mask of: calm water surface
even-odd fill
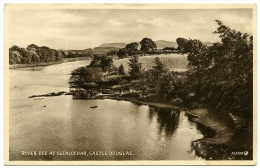
[[[202,158],[196,156],[191,146],[191,142],[204,137],[197,128],[195,123],[189,121],[183,112],[178,112],[171,109],[158,109],[143,105],[137,105],[130,102],[105,99],[106,100],[73,100],[70,95],[64,95],[57,97],[45,97],[40,100],[27,98],[32,95],[44,94],[52,92],[69,91],[68,81],[70,72],[75,68],[89,64],[89,61],[79,61],[49,66],[39,71],[33,71],[29,68],[21,70],[10,70],[10,98],[9,127],[10,160],[197,160]],[[82,151],[87,153],[87,155],[60,155],[64,152],[73,152],[76,151]],[[57,154],[44,156],[38,154],[41,151],[55,151]],[[21,155],[27,151],[36,151],[37,155]],[[99,106],[92,110],[91,106]],[[56,152],[60,152],[59,156]]]

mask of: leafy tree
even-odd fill
[[[100,66],[103,70],[105,72],[109,71],[109,69],[111,69],[113,65],[113,59],[111,57],[105,56],[103,56],[101,57]]]
[[[30,53],[32,62],[35,64],[39,63],[40,61],[40,57],[37,52],[38,52],[38,48],[35,48],[27,47],[28,52]]]
[[[22,56],[22,58],[21,63],[24,64],[31,64],[31,60],[32,62],[31,58],[32,59],[30,54],[25,48],[21,48],[20,53]]]
[[[55,61],[59,62],[62,61],[63,56],[64,58],[65,53],[62,51],[56,51],[55,49]]]
[[[148,83],[146,84],[151,87],[149,88],[153,88],[153,89],[156,95],[159,91],[159,89],[162,76],[166,73],[167,73],[168,70],[167,70],[165,65],[157,56],[154,61],[154,66],[144,74],[144,79],[145,77]]]
[[[102,73],[103,73],[101,68],[91,67],[82,67],[78,68],[72,72],[72,77],[71,75],[70,81],[71,83],[81,85],[85,83],[97,82],[101,81],[103,76]]]
[[[214,33],[218,34],[221,39],[221,43],[216,43],[210,47],[205,47],[197,40],[190,40],[192,45],[189,45],[188,56],[189,66],[193,67],[193,71],[190,71],[185,86],[190,92],[194,94],[194,99],[198,104],[209,106],[213,108],[218,109],[227,113],[231,113],[237,115],[242,116],[247,119],[252,119],[253,103],[253,36],[231,29],[220,21],[216,20],[217,24],[219,25],[218,29]]]
[[[13,51],[18,51],[18,53],[21,49],[21,48],[15,45],[14,45],[8,50]]]
[[[108,56],[112,56],[117,55],[118,51],[116,50],[111,50],[113,51],[109,51],[106,55]]]
[[[159,98],[162,100],[166,101],[170,101],[174,98],[176,97],[176,90],[175,85],[176,87],[175,80],[174,82],[175,76],[174,77],[173,73],[170,72],[168,73],[162,74],[161,78],[160,76],[160,81],[158,85],[158,90],[159,92],[157,93]]]
[[[185,49],[186,51],[186,45],[188,40],[184,38],[177,38],[176,41],[178,45],[178,48],[176,48],[180,51],[178,52],[185,53],[186,53]]]
[[[103,72],[107,72],[111,70],[111,67],[113,70],[113,60],[112,58],[107,56],[103,56],[95,55],[89,66],[90,67],[101,67],[103,71]]]
[[[139,61],[139,57],[137,56],[132,56],[129,60],[128,64],[129,66],[129,73],[131,78],[134,79],[139,79],[142,73],[142,65]]]
[[[27,50],[33,49],[38,50],[39,47],[38,46],[34,44],[31,44],[27,46]]]
[[[138,53],[138,49],[137,49],[139,45],[137,44],[139,43],[134,42],[133,43],[127,44],[126,47],[125,47],[128,52],[129,56],[134,55],[136,55]]]
[[[17,64],[21,63],[22,57],[18,51],[10,50],[9,51],[9,63],[12,64]]]
[[[59,51],[55,50],[45,46],[39,47],[37,45],[33,44],[29,45],[28,44],[27,48],[21,48],[17,46],[12,46],[9,50],[9,59],[10,64],[32,64],[32,63],[36,64],[45,62],[47,65],[47,63],[51,63],[57,61],[61,61],[65,54],[63,54]]]
[[[125,75],[125,73],[124,66],[121,64],[118,69],[118,73],[121,75]]]
[[[90,65],[88,66],[93,67],[100,67],[100,63],[101,57],[100,55],[94,55],[94,57],[90,63]]]
[[[167,73],[168,71],[165,64],[161,61],[159,57],[156,57],[154,61],[154,66],[152,67],[153,73],[156,79],[157,78],[158,78],[163,74]]]
[[[121,58],[126,58],[128,56],[128,52],[126,48],[123,48],[119,49],[119,50],[117,54],[118,58],[123,59]]]
[[[143,38],[141,42],[140,41],[141,49],[139,49],[143,52],[148,53],[146,52],[152,51],[157,48],[156,44],[152,39],[148,38]]]

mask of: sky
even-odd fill
[[[140,42],[145,36],[154,40],[163,40],[175,42],[178,37],[194,39],[198,39],[204,42],[213,42],[220,41],[218,35],[212,33],[217,29],[218,25],[214,20],[219,20],[231,28],[242,32],[253,33],[253,18],[251,9],[10,9],[9,16],[9,48],[13,45],[17,45],[21,47],[26,47],[30,44],[35,44],[39,46],[47,46],[54,49],[74,49],[80,50],[97,47],[103,43],[117,43],[121,42],[125,43],[136,42]]]

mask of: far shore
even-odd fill
[[[10,65],[9,63],[9,69],[18,69],[23,68],[38,67],[45,67],[47,66],[60,64],[68,62],[72,62],[84,60],[89,60],[92,58],[88,57],[78,57],[74,58],[64,58],[64,60],[60,62],[47,63],[46,65],[46,63],[32,64],[12,64]]]

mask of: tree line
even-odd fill
[[[49,48],[50,47],[42,46],[40,47],[34,44],[30,44],[32,45],[28,45],[27,48],[21,48],[15,45],[10,48],[9,49],[9,63],[12,64],[33,64],[38,65],[36,64],[41,64],[45,63],[46,64],[58,62],[62,62],[63,58],[65,57],[65,53],[62,51]]]
[[[120,58],[125,58],[129,56],[134,56],[134,55],[150,53],[154,53],[156,48],[157,48],[156,43],[151,39],[146,37],[142,39],[140,43],[141,47],[139,51],[138,49],[139,45],[137,42],[133,42],[126,45],[125,48],[122,48],[118,50],[117,56]]]

